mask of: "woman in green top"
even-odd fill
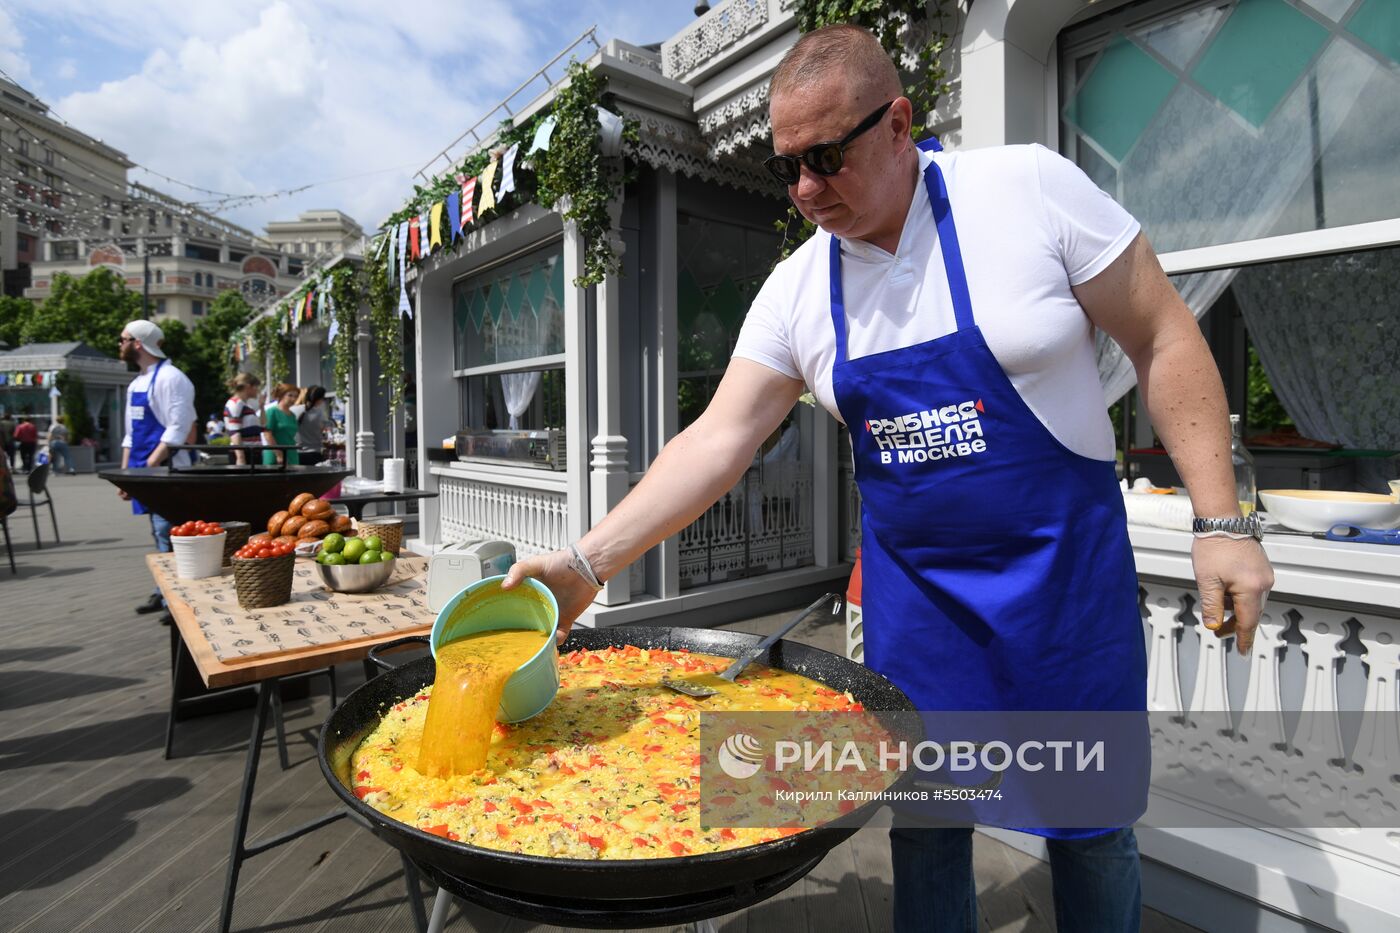
[[[291,384],[279,383],[274,388],[270,400],[276,400],[276,405],[267,405],[265,419],[264,443],[271,445],[296,445],[298,434],[297,416],[290,409],[299,396],[299,388]],[[280,464],[283,451],[264,450],[262,462],[266,465]],[[298,450],[285,451],[290,456],[288,463],[292,465],[299,465]]]

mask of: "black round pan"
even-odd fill
[[[350,694],[330,715],[321,732],[319,754],[322,772],[343,803],[370,825],[375,833],[421,865],[499,890],[574,900],[581,908],[605,909],[609,900],[635,901],[641,895],[659,899],[702,895],[812,865],[878,810],[880,803],[870,802],[849,815],[848,826],[816,829],[758,845],[722,852],[644,860],[581,860],[516,854],[447,840],[388,817],[353,796],[349,758],[364,737],[377,726],[384,709],[415,694],[434,680],[433,658],[425,656],[379,675]],[[806,676],[838,691],[847,691],[870,711],[912,711],[914,707],[904,693],[886,679],[862,665],[835,654],[789,641],[779,641],[756,662]],[[560,651],[635,646],[735,657],[761,640],[759,635],[705,629],[621,626],[598,629],[575,628]]]

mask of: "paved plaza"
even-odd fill
[[[147,525],[101,479],[63,476],[51,480],[64,542],[55,546],[47,514],[41,516],[42,549],[35,549],[33,525],[23,511],[9,520],[19,573],[0,565],[0,765],[6,791],[0,810],[0,928],[11,933],[213,931],[226,869],[234,814],[251,717],[245,709],[181,720],[175,734],[176,759],[162,758],[170,682],[170,629],[132,610],[152,591],[143,556],[152,548]],[[247,931],[410,931],[413,926],[397,852],[345,819],[244,863],[232,929]],[[873,825],[835,849],[814,872],[775,898],[716,924],[725,933],[803,931],[880,931],[890,929],[890,865],[885,830]],[[252,837],[323,814],[336,804],[316,765],[315,732],[330,710],[325,678],[317,678],[309,698],[286,703],[291,768],[281,771],[269,728],[253,809]],[[979,835],[974,847],[984,931],[1048,931],[1053,929],[1048,868],[1008,846]],[[461,904],[451,913],[451,932],[551,930]],[[839,651],[843,635],[838,623],[799,628],[797,639]],[[357,662],[337,669],[341,697],[364,680]],[[1190,929],[1148,910],[1145,931],[1184,933]],[[772,630],[786,613],[741,622],[732,627],[757,632]]]

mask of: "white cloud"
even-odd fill
[[[59,64],[56,72],[59,78],[66,80],[71,80],[76,77],[77,73],[76,62],[72,59],[62,59]]]
[[[650,0],[622,3],[589,0],[567,7],[543,0],[474,0],[470,4],[433,0],[387,4],[380,0],[229,0],[217,3],[159,0],[110,5],[94,18],[90,0],[7,0],[54,35],[82,36],[81,49],[108,47],[142,55],[139,70],[51,103],[70,123],[124,151],[137,163],[203,187],[240,194],[258,193],[331,179],[351,180],[317,186],[302,194],[228,212],[225,217],[254,229],[313,207],[337,207],[371,229],[412,193],[412,173],[585,28],[598,22],[600,41],[616,36],[638,43],[660,40],[688,21],[686,10],[655,11]],[[190,201],[207,197],[134,170],[130,176]],[[0,62],[21,40],[0,14]]]
[[[399,167],[399,171],[316,188],[299,197],[235,211],[229,218],[259,228],[268,220],[314,206],[337,206],[372,228],[412,190],[407,177],[432,152],[454,136],[496,91],[474,89],[497,66],[487,55],[467,55],[447,67],[475,77],[452,82],[420,47],[436,31],[412,16],[412,30],[401,30],[382,5],[364,0],[359,4],[316,7],[275,2],[262,8],[253,21],[223,37],[192,36],[150,54],[137,74],[67,97],[55,106],[69,121],[125,150],[136,162],[203,187],[242,194]],[[490,32],[501,44],[525,41],[521,22],[502,9]],[[133,180],[145,179],[179,197],[203,197],[133,171]],[[439,18],[436,33],[473,34]]]
[[[11,15],[4,7],[0,7],[0,68],[17,82],[23,84],[31,79],[30,67],[23,50],[23,38]]]

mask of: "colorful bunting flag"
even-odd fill
[[[515,181],[513,171],[519,145],[514,143],[506,152],[503,158],[501,180],[497,194],[502,198],[507,194],[515,190]]]
[[[442,233],[441,229],[444,206],[444,202],[438,202],[433,204],[430,210],[430,248],[438,248],[442,246]]]
[[[493,158],[487,168],[480,177],[482,191],[478,209],[483,215],[488,210],[495,207],[495,195],[493,187],[496,173],[499,165],[499,160]]]
[[[550,115],[540,123],[536,130],[529,152],[533,152],[541,150],[548,150],[551,136],[557,122],[554,116]]]
[[[417,261],[420,257],[420,233],[419,218],[415,216],[408,221],[408,243],[409,247],[408,258],[413,261]]]
[[[450,236],[450,242],[454,242],[460,236],[461,220],[461,192],[457,191],[448,196],[446,203]]]
[[[463,229],[468,224],[474,222],[475,218],[474,206],[475,194],[478,180],[474,177],[463,181],[461,191],[461,218],[460,222]]]
[[[428,214],[425,213],[418,216],[419,234],[420,258],[426,258],[430,251],[429,219]]]
[[[408,305],[408,300],[406,292],[406,285],[405,244],[409,235],[410,227],[416,230],[416,224],[405,223],[400,225],[398,233],[399,259],[399,274],[398,279],[400,287],[399,308],[400,317],[403,316]]]

